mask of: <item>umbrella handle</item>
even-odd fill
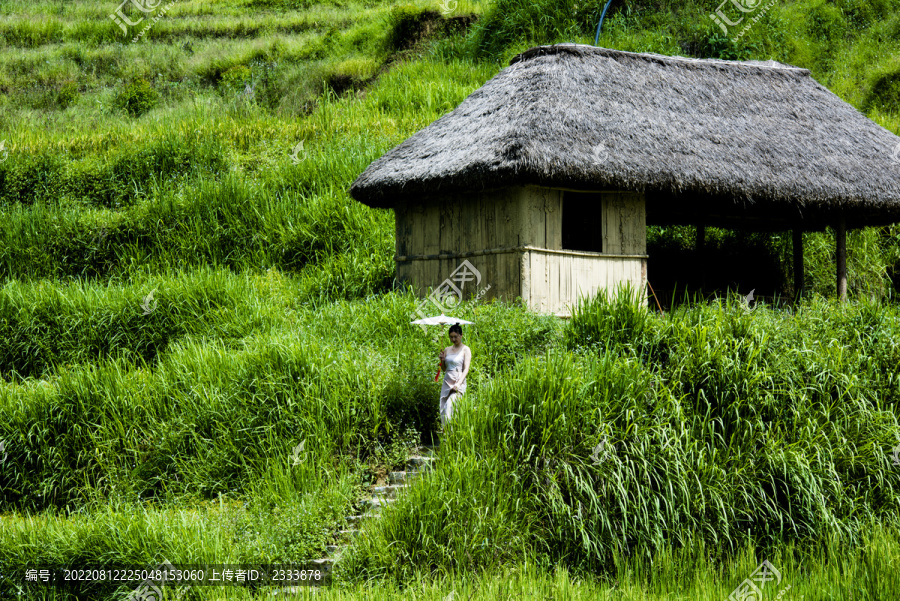
[[[441,371],[440,363],[439,363],[437,372],[434,379],[435,382],[438,382],[439,380],[440,375]]]

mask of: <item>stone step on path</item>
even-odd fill
[[[372,517],[376,517],[380,514],[376,513],[367,513],[359,515],[348,516],[344,519],[353,524],[357,524],[362,521],[368,518]]]
[[[387,498],[378,496],[374,496],[366,501],[367,507],[371,509],[380,509],[390,504],[394,503],[397,500],[393,498]]]
[[[407,484],[390,484],[383,486],[377,486],[372,489],[373,495],[387,497],[385,498],[393,499],[397,497],[397,493],[408,486]]]
[[[339,531],[337,544],[326,545],[327,557],[310,561],[311,569],[320,569],[329,575],[341,554],[348,544],[352,544],[353,539],[364,534],[363,523],[369,519],[380,519],[381,509],[395,502],[404,489],[408,488],[411,482],[433,468],[437,458],[438,445],[420,445],[408,459],[405,471],[389,472],[387,485],[371,486],[372,497],[364,503],[365,513],[346,517],[348,528]],[[301,589],[317,591],[317,586],[309,586],[297,587],[282,587],[270,594],[297,594]]]
[[[355,529],[346,529],[338,531],[338,535],[346,540],[361,535],[364,530],[357,528]]]
[[[438,460],[436,457],[420,455],[409,457],[407,464],[407,471],[430,471],[433,467],[433,463]]]
[[[432,456],[436,456],[438,449],[439,451],[440,443],[435,444],[419,445],[418,449],[420,453],[423,453]]]
[[[400,471],[392,472],[394,471],[388,473],[388,481],[392,484],[410,483],[413,479],[421,473],[416,471]]]

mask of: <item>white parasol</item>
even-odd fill
[[[417,320],[411,322],[412,325],[452,325],[456,324],[465,325],[474,325],[474,322],[464,320],[448,316],[442,314],[438,316],[430,317]]]

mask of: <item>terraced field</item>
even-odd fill
[[[764,589],[766,599],[900,599],[900,469],[897,465],[900,333],[892,279],[900,254],[896,228],[865,229],[849,236],[851,304],[833,302],[833,241],[828,234],[809,235],[806,259],[811,297],[795,308],[745,307],[734,297],[652,313],[625,298],[597,300],[568,321],[531,314],[515,303],[467,303],[459,315],[478,324],[464,332],[475,358],[459,419],[439,436],[434,366],[439,340],[409,325],[418,299],[394,286],[394,214],[352,202],[346,190],[372,160],[446,113],[532,44],[592,41],[601,2],[313,2],[309,0],[178,0],[156,3],[151,13],[115,3],[7,0],[0,10],[0,599],[126,599],[138,583],[47,587],[23,581],[24,571],[43,567],[277,564],[329,566],[333,582],[324,587],[164,587],[165,599],[331,598],[336,599],[726,599],[767,560],[779,573]],[[815,78],[889,130],[900,134],[900,4],[895,0],[803,0],[774,6],[738,43],[720,36],[710,17],[714,2],[614,2],[598,44],[625,50],[743,59],[773,59],[809,68]],[[790,239],[710,230],[706,244],[728,258],[751,248],[783,275],[789,274]],[[374,493],[392,494],[391,473],[404,471],[411,456],[438,442],[436,467],[413,480],[358,537],[346,537]],[[694,244],[688,228],[653,228],[650,244],[676,258]],[[119,8],[131,23],[124,32],[112,17]]]

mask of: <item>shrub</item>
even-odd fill
[[[142,78],[134,81],[129,84],[118,93],[114,101],[115,106],[123,110],[133,117],[138,117],[144,114],[153,108],[158,104],[159,97],[157,92],[147,80]]]
[[[839,8],[828,5],[819,5],[809,10],[807,24],[810,35],[813,39],[828,43],[838,42],[846,34],[846,24]]]
[[[724,35],[717,30],[692,42],[683,43],[682,48],[687,54],[700,58],[712,58],[724,60],[749,60],[752,56],[752,52],[755,48],[755,44],[740,44],[734,41],[733,36]]]
[[[864,103],[864,109],[868,111],[876,108],[886,112],[900,112],[900,69],[883,74],[874,80]]]
[[[389,24],[390,32],[387,41],[387,47],[389,51],[396,51],[411,46],[420,31],[421,24],[427,12],[425,12],[412,5],[399,5],[392,8],[389,18]]]
[[[56,98],[56,102],[60,109],[65,109],[73,105],[79,99],[79,92],[77,83],[73,81],[66,81],[58,92]]]
[[[219,88],[222,93],[227,95],[242,92],[247,84],[250,84],[252,77],[251,69],[245,65],[237,65],[224,71],[221,75],[219,83]]]
[[[588,299],[584,299],[577,307],[567,332],[569,345],[574,347],[599,345],[602,347],[621,348],[627,345],[641,346],[649,341],[653,334],[652,321],[644,300],[631,287],[626,287],[614,296],[609,296],[605,290]]]

